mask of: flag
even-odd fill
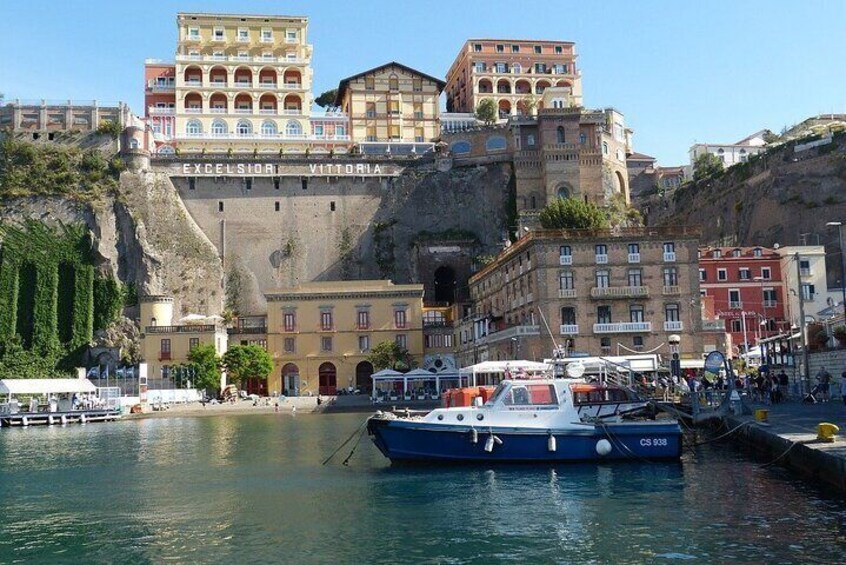
[[[100,373],[99,368],[99,366],[95,366],[97,367],[92,367],[88,369],[86,376],[88,378],[99,378]]]
[[[115,372],[115,376],[118,378],[124,378],[125,376],[126,369],[121,367],[118,367]]]

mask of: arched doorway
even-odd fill
[[[361,361],[356,367],[356,388],[363,394],[370,394],[372,391],[372,381],[371,376],[374,371],[373,365],[367,361]]]
[[[318,393],[322,395],[335,395],[337,391],[337,380],[336,367],[331,363],[327,362],[320,365],[318,372],[319,380],[319,384]]]
[[[292,363],[287,363],[282,368],[282,393],[287,396],[299,396],[300,392],[300,380],[299,369],[297,365]]]
[[[255,394],[261,396],[268,396],[267,383],[267,379],[257,378],[249,378],[244,381],[244,388],[248,394]]]
[[[455,294],[456,282],[454,270],[448,266],[441,266],[436,269],[434,273],[434,286],[435,302],[442,303],[452,304],[455,300]]]
[[[615,187],[617,192],[626,195],[626,185],[625,180],[622,175],[619,171],[615,171]]]
[[[571,185],[567,183],[562,183],[557,186],[556,191],[557,197],[560,198],[565,199],[569,198],[573,196],[573,190]]]

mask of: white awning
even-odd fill
[[[508,361],[486,361],[470,366],[461,368],[460,372],[464,374],[471,373],[503,373],[507,370],[512,373],[519,372],[520,370],[534,372],[539,372],[548,371],[550,367],[547,363],[536,362],[525,360],[510,360]]]
[[[12,394],[16,395],[25,394],[37,395],[67,393],[84,393],[95,392],[96,388],[90,380],[86,379],[4,379],[0,381],[0,394],[7,395]]]
[[[680,359],[680,369],[704,369],[704,359]]]

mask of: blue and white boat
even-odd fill
[[[682,429],[676,419],[656,420],[638,419],[632,414],[626,416],[619,412],[597,416],[601,411],[580,410],[579,391],[591,384],[582,379],[543,378],[523,380],[506,380],[501,382],[487,402],[482,404],[478,398],[473,406],[436,409],[421,415],[387,413],[379,412],[367,421],[367,431],[381,452],[393,462],[482,462],[486,463],[607,461],[616,460],[678,460],[682,450]],[[610,398],[596,400],[598,404],[612,404],[620,401]]]

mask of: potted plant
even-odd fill
[[[836,338],[840,345],[846,345],[846,325],[841,325],[834,327],[833,332],[834,337]]]

